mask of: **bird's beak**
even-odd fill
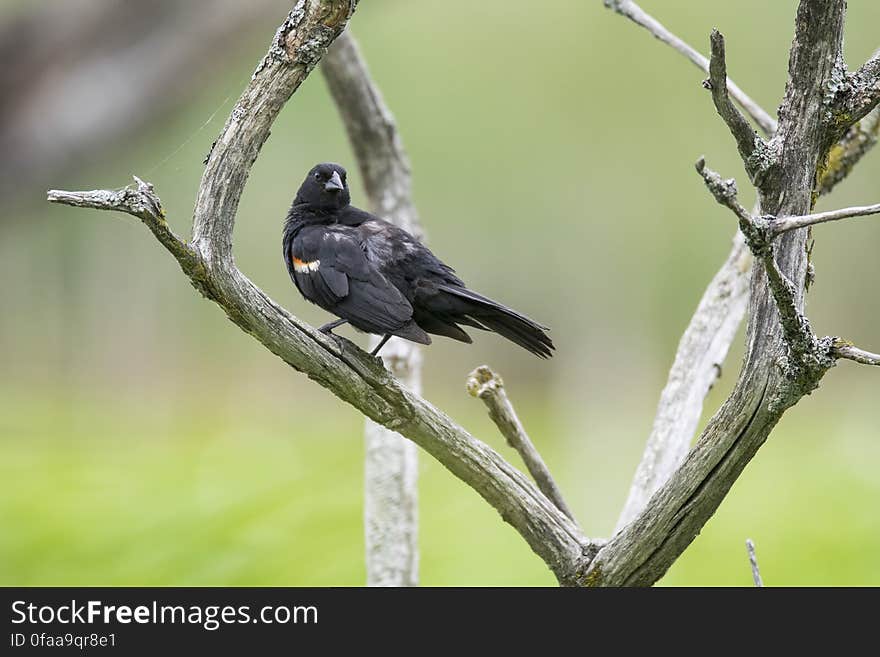
[[[338,172],[334,171],[330,179],[326,183],[324,187],[325,191],[331,192],[343,190],[344,186]]]

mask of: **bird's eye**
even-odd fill
[[[317,181],[321,181],[323,177],[321,173],[320,172],[316,172],[314,176],[314,177]]]

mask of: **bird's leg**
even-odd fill
[[[332,329],[333,329],[348,322],[348,320],[344,319],[338,319],[331,322],[325,324],[318,328],[318,331],[327,334],[331,333]]]
[[[377,356],[379,352],[392,336],[391,334],[385,334],[383,338],[376,348],[369,354],[372,356]]]

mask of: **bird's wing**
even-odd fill
[[[368,260],[354,229],[345,227],[304,229],[293,242],[288,257],[290,270],[295,283],[306,298],[350,321],[357,327],[376,333],[397,331],[411,320],[413,311],[409,301]]]
[[[359,211],[370,218],[359,223],[360,232],[367,245],[367,249],[378,263],[380,270],[395,281],[395,274],[404,272],[408,280],[427,280],[442,284],[465,285],[456,275],[454,269],[444,263],[419,240],[405,230],[386,221]]]

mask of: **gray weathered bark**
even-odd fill
[[[643,510],[651,497],[669,478],[685,459],[702,414],[704,399],[718,379],[720,371],[747,308],[748,296],[748,272],[751,268],[752,258],[741,233],[737,231],[730,254],[707,288],[679,343],[674,362],[661,395],[654,421],[641,461],[638,466],[625,504],[616,525],[615,532],[623,528]]]
[[[752,257],[741,232],[737,230],[730,253],[708,286],[680,341],[666,384],[661,394],[651,432],[615,529],[615,534],[639,514],[653,495],[683,462],[688,452],[703,410],[704,399],[720,376],[721,368],[747,308]],[[847,176],[858,161],[876,144],[880,127],[880,109],[876,108],[852,127],[832,149],[819,179],[817,190],[820,195],[828,194]],[[684,55],[702,70],[709,73],[709,60],[664,27],[632,1],[616,2],[606,0],[606,5],[637,23]],[[727,78],[728,93],[735,97],[769,136],[775,135],[778,124]]]
[[[583,583],[594,585],[645,585],[655,582],[695,537],[785,411],[813,389],[835,359],[827,344],[807,340],[803,307],[807,270],[806,231],[800,228],[780,236],[753,266],[746,359],[733,393],[710,422],[693,450],[669,481],[657,491],[645,509],[601,549],[584,574]],[[830,147],[852,124],[836,112],[836,98],[827,92],[840,74],[845,0],[800,0],[797,14],[785,96],[781,106],[778,134],[767,143],[756,136],[750,147],[737,112],[717,90],[724,85],[723,40],[715,33],[712,38],[714,66],[710,65],[710,84],[717,110],[734,134],[748,172],[758,188],[761,214],[781,217],[807,214],[814,200],[818,171],[825,161]]]
[[[704,400],[720,376],[721,368],[747,308],[751,254],[738,230],[734,235],[730,253],[706,289],[680,340],[670,372],[660,398],[645,449],[632,481],[628,496],[615,527],[615,534],[642,512],[651,497],[684,461],[702,415]],[[709,73],[710,60],[669,30],[632,0],[605,0],[606,6],[645,29],[656,38],[681,54],[705,73]],[[776,134],[777,122],[728,77],[725,91],[735,98],[767,135]]]
[[[418,466],[417,446],[399,434],[367,418],[365,424],[365,443],[364,518],[367,582],[367,586],[417,586],[419,581]],[[421,395],[421,373],[422,361],[420,348],[414,344],[393,337],[383,348],[382,361],[395,377],[414,394]],[[371,338],[372,348],[378,344],[378,338]]]
[[[347,131],[373,212],[420,238],[423,234],[412,196],[410,166],[393,117],[371,77],[354,38],[348,29],[335,40],[320,66]],[[418,456],[415,444],[368,418],[365,422],[365,504],[364,509],[367,582],[369,586],[416,586],[418,582]],[[399,381],[415,394],[421,395],[421,354],[419,345],[393,337],[383,349],[382,358],[386,366]],[[380,338],[374,335],[371,346],[376,346]]]

